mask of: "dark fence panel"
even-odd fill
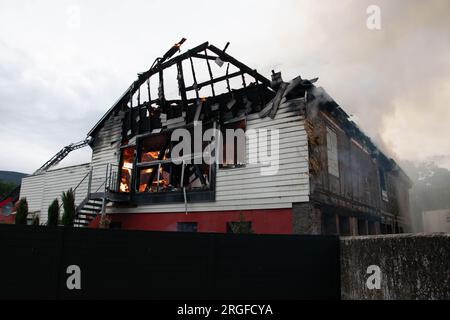
[[[0,225],[0,299],[196,299],[340,299],[339,238],[334,236],[298,236],[180,233],[64,228]],[[69,290],[66,284],[69,275],[66,271],[69,265],[79,266],[81,273],[81,290]]]

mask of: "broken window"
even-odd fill
[[[222,152],[222,162],[219,168],[234,168],[241,167],[245,165],[246,157],[246,139],[245,135],[246,123],[245,119],[241,119],[243,120],[234,121],[224,124],[222,128],[223,149]]]
[[[382,200],[386,202],[388,202],[388,197],[387,188],[385,171],[381,168],[379,168],[380,185]]]
[[[134,146],[132,147],[127,147],[122,149],[121,161],[120,170],[120,192],[124,192],[126,193],[130,192],[131,187],[132,175],[133,166],[135,154],[135,148]]]
[[[328,169],[328,173],[338,178],[339,178],[339,169],[338,158],[337,137],[336,132],[331,129],[328,126],[326,135],[327,141],[327,147]]]
[[[158,134],[142,140],[138,173],[139,179],[138,192],[154,192],[167,191],[171,186],[171,168],[170,163],[163,163],[170,158],[170,141],[168,136],[164,134]]]
[[[157,134],[142,139],[140,154],[140,160],[138,164],[138,175],[137,192],[142,193],[156,193],[182,191],[184,187],[188,191],[209,189],[211,176],[211,165],[204,163],[194,163],[192,154],[186,154],[180,155],[186,160],[184,164],[171,158],[171,152],[176,142],[172,142],[169,134]]]

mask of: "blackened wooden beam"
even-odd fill
[[[178,77],[178,82],[179,92],[181,97],[182,103],[182,107],[184,112],[187,112],[187,105],[188,105],[187,101],[187,97],[185,84],[183,70],[182,63],[181,61],[177,63],[177,68],[178,74],[177,79]]]
[[[223,51],[212,45],[208,45],[208,49],[218,55],[221,60],[227,61],[231,63],[241,70],[245,71],[247,73],[265,85],[270,87],[270,80],[266,78],[257,72],[257,71],[250,68],[244,64],[227,54]]]
[[[229,72],[230,63],[228,63],[227,66],[225,80],[226,78],[227,88],[230,93],[231,91],[230,83],[229,81],[230,77]]]
[[[206,180],[201,171],[198,165],[196,164],[194,164],[195,174],[200,180],[203,186],[206,186]]]
[[[165,62],[157,64],[149,70],[140,74],[138,78],[135,82],[135,86],[139,86],[143,84],[147,79],[165,69],[178,63],[179,62],[187,59],[194,54],[204,51],[209,45],[208,41],[185,52]],[[129,98],[129,94],[134,94],[136,87],[130,86],[130,87],[119,100],[115,105],[117,105],[124,99],[126,102]]]
[[[152,101],[151,100],[151,96],[150,83],[150,78],[147,79],[147,84],[148,98],[148,102]]]
[[[213,81],[214,79],[212,72],[211,66],[209,61],[207,58],[206,61],[207,65],[210,78],[210,81]],[[211,82],[211,88],[213,97],[215,97],[215,95],[214,82]],[[205,51],[205,57],[207,54],[206,49]]]
[[[216,56],[213,56],[205,54],[192,54],[192,57],[197,58],[209,60],[215,60],[219,57]]]
[[[196,93],[196,98],[199,99],[199,92],[197,92],[201,89],[198,86],[196,76],[195,70],[192,58],[193,57],[189,56],[189,60],[190,60],[191,67],[194,83],[193,87]]]
[[[166,105],[165,103],[164,84],[164,79],[163,70],[160,70],[159,73],[159,80],[158,97],[159,101],[162,108],[163,112],[166,112],[165,105]]]
[[[141,88],[139,85],[137,99],[137,104],[140,105],[141,104],[140,101],[141,92],[140,88]]]
[[[219,77],[212,80],[209,80],[202,83],[198,84],[197,85],[199,89],[203,87],[212,84],[210,83],[215,83],[226,80],[228,78],[230,79],[241,75],[245,73],[246,72],[241,71],[237,71],[237,72],[232,73],[227,76],[226,75],[224,76]],[[194,86],[190,86],[186,88],[186,91],[190,91],[194,90]]]

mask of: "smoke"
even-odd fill
[[[442,165],[450,167],[450,142],[445,124],[450,121],[450,112],[448,106],[450,102],[450,21],[448,17],[450,2],[446,0],[421,1],[417,0],[375,1],[349,0],[345,1],[305,1],[297,4],[298,12],[302,12],[305,20],[286,19],[281,29],[289,31],[277,34],[278,41],[288,44],[280,61],[285,61],[281,66],[284,74],[300,73],[306,77],[320,76],[319,83],[357,122],[360,126],[382,149],[395,158],[419,161],[433,159]],[[381,8],[381,30],[369,30],[366,25],[367,7],[374,4]]]

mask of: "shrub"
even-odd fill
[[[72,189],[70,189],[66,192],[63,192],[62,196],[63,208],[64,212],[62,218],[62,224],[65,226],[73,226],[73,222],[74,222],[76,210],[75,208],[75,204],[74,193]]]
[[[47,226],[56,226],[58,225],[60,209],[59,210],[60,206],[57,198],[51,204],[48,209],[48,215]]]
[[[32,218],[32,225],[35,226],[39,226],[40,224],[40,219],[39,214],[34,214]]]
[[[15,217],[15,224],[20,225],[25,225],[27,224],[28,208],[28,204],[26,198],[22,198],[19,202]]]

